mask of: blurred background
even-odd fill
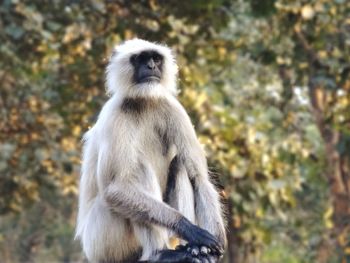
[[[14,262],[84,262],[79,243],[73,240],[76,215],[82,134],[93,124],[101,107],[106,100],[104,81],[104,67],[114,45],[134,37],[165,43],[174,49],[181,70],[179,75],[180,99],[190,114],[200,139],[206,150],[211,171],[218,177],[224,188],[222,194],[226,196],[229,244],[224,262],[251,263],[350,262],[350,15],[350,2],[346,0],[265,0],[160,1],[154,0],[131,1],[73,0],[1,0],[0,8],[0,261],[5,263]]]

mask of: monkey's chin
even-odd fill
[[[166,95],[165,91],[161,83],[159,82],[154,81],[151,81],[147,82],[141,83],[137,85],[137,88],[131,89],[129,90],[128,95],[128,96],[133,97],[162,97]]]

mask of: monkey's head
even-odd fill
[[[107,92],[111,94],[117,93],[123,97],[128,96],[160,96],[168,92],[176,95],[176,79],[178,70],[175,59],[171,51],[168,47],[139,39],[133,39],[125,42],[115,48],[106,70]]]

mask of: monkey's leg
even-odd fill
[[[110,212],[105,206],[103,201],[98,198],[97,197],[86,219],[84,230],[81,238],[84,251],[90,263],[91,262],[107,262],[120,261],[139,250],[139,245],[132,232],[130,221],[112,214]]]
[[[149,259],[153,255],[154,255],[156,251],[159,251],[167,247],[168,247],[168,242],[169,238],[167,230],[158,226],[151,224],[134,223],[134,226],[133,226],[135,238],[138,240],[141,245],[142,249],[142,255],[140,260],[145,260]]]
[[[217,263],[219,259],[219,256],[210,254],[208,253],[203,253],[203,246],[199,251],[199,248],[195,246],[193,247],[187,247],[187,249],[183,249],[169,250],[167,249],[159,251],[147,261],[140,261],[138,262],[162,263],[166,263],[170,262],[175,263]]]
[[[195,222],[194,191],[185,167],[181,163],[178,158],[175,157],[173,161],[172,160],[172,165],[176,165],[177,169],[177,174],[173,174],[169,173],[169,177],[168,179],[166,192],[164,200],[167,203],[172,207],[173,207],[180,212],[187,218],[192,222]]]
[[[147,262],[152,263],[160,262],[165,263],[200,263],[202,262],[195,259],[190,253],[186,251],[174,250],[165,249],[165,250],[158,251],[155,255],[150,258]]]

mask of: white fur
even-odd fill
[[[107,83],[107,91],[112,95],[102,109],[96,124],[85,134],[80,186],[79,207],[76,235],[81,241],[84,252],[91,262],[124,260],[142,248],[142,260],[147,260],[157,251],[167,246],[172,233],[171,229],[184,216],[221,238],[224,234],[219,197],[213,186],[209,181],[206,160],[187,113],[175,98],[177,66],[169,48],[139,39],[130,40],[115,48],[115,53],[112,57],[106,71]],[[177,144],[170,146],[167,154],[162,153],[159,138],[154,131],[154,125],[165,123],[155,112],[143,115],[143,119],[137,121],[122,112],[121,106],[125,97],[161,98],[167,101],[169,118],[175,119],[177,127],[176,133],[182,136]],[[132,84],[132,67],[129,62],[130,56],[149,49],[156,50],[164,56],[165,60],[162,78],[160,84],[142,84],[136,86]],[[167,204],[163,202],[162,195],[165,191],[169,166],[174,156],[180,153],[186,156],[196,172],[186,170],[184,166],[180,168],[176,189],[176,198]],[[197,176],[197,196],[193,190],[189,178]],[[156,223],[142,221],[146,212]]]

